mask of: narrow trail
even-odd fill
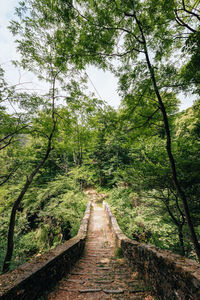
[[[122,300],[129,299],[138,299],[152,300],[154,299],[150,294],[142,281],[137,279],[137,273],[130,268],[129,268],[124,259],[115,258],[115,247],[114,242],[107,218],[102,206],[98,203],[99,197],[92,189],[88,194],[88,196],[92,202],[92,210],[88,234],[88,238],[86,244],[85,252],[81,259],[76,263],[70,273],[58,283],[54,291],[48,295],[48,300],[58,299],[59,300],[94,299],[111,300],[118,299]]]

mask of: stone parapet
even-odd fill
[[[58,246],[54,249],[37,257],[26,263],[20,266],[15,270],[0,276],[0,300],[12,300],[16,299],[23,300],[37,300],[45,291],[49,289],[68,272],[69,272],[73,264],[79,259],[83,252],[85,244],[88,229],[91,206],[91,201],[88,204],[77,235],[73,238]]]
[[[147,285],[151,286],[155,293],[158,295],[159,299],[170,300],[200,300],[200,264],[194,261],[173,253],[171,251],[161,250],[152,245],[142,244],[127,238],[122,232],[115,218],[112,213],[108,204],[104,201],[103,205],[108,217],[111,228],[116,242],[116,246],[121,247],[124,256],[132,266],[136,269]]]

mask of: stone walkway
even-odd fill
[[[128,267],[124,259],[116,258],[112,235],[105,213],[101,205],[96,202],[98,195],[91,191],[90,195],[89,195],[93,202],[87,242],[85,252],[81,259],[76,264],[69,274],[59,282],[54,291],[48,295],[48,300],[58,299],[69,300],[83,299],[108,300],[121,299],[119,300],[138,299],[152,300],[154,299],[142,281],[137,280],[137,273]]]

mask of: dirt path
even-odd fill
[[[147,290],[143,283],[137,279],[137,273],[130,269],[123,259],[116,258],[115,253],[115,249],[112,236],[105,213],[101,205],[97,202],[99,195],[91,190],[88,196],[92,201],[92,212],[89,227],[88,238],[84,255],[76,264],[70,273],[60,281],[54,291],[48,295],[48,300],[58,299],[69,300],[83,299],[88,300],[93,299],[97,300],[132,299],[138,299],[152,300],[154,299]]]

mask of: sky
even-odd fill
[[[29,85],[22,84],[28,88],[35,88],[34,86],[32,87],[32,83],[34,80],[34,76],[28,72],[22,71],[15,67],[11,62],[20,58],[16,50],[16,46],[14,42],[14,38],[7,27],[9,26],[9,21],[14,18],[15,7],[16,7],[19,1],[17,0],[0,0],[0,63],[1,67],[5,70],[5,76],[6,80],[10,85],[14,85],[20,82],[30,82]]]
[[[11,61],[20,58],[16,50],[16,46],[14,42],[14,38],[7,27],[9,24],[9,20],[13,19],[14,15],[14,9],[17,5],[19,1],[17,0],[0,0],[0,64],[5,71],[5,76],[7,81],[11,84],[17,84],[20,82],[25,84],[22,85],[28,89],[38,90],[42,90],[40,84],[36,78],[30,73],[17,69],[13,66]],[[96,68],[91,66],[87,68],[87,73],[89,77],[88,86],[90,91],[94,93],[96,97],[100,98],[115,108],[119,106],[120,102],[120,98],[117,92],[117,80],[111,72],[105,72]]]
[[[0,0],[0,63],[1,67],[5,70],[5,77],[9,84],[18,84],[20,81],[26,89],[35,90],[42,90],[42,86],[34,76],[30,73],[17,69],[12,65],[11,61],[19,58],[16,49],[13,36],[9,31],[7,27],[9,24],[9,20],[13,19],[14,15],[14,8],[18,5],[19,0]],[[100,98],[115,108],[119,108],[118,107],[120,103],[120,98],[117,92],[117,80],[112,73],[107,71],[105,72],[96,68],[91,66],[87,68],[87,73],[89,77],[88,87],[91,92],[95,93],[96,97]],[[179,95],[181,102],[180,110],[185,109],[193,104],[194,97],[192,96],[185,97],[187,96],[183,95]]]
[[[10,69],[13,69],[11,65],[10,60],[16,58],[16,53],[15,48],[13,45],[13,40],[12,35],[7,28],[9,24],[9,19],[11,19],[13,15],[14,9],[13,9],[16,4],[19,1],[15,0],[9,0],[5,1],[1,0],[0,3],[0,63],[2,67],[7,71],[5,72],[9,72]]]

